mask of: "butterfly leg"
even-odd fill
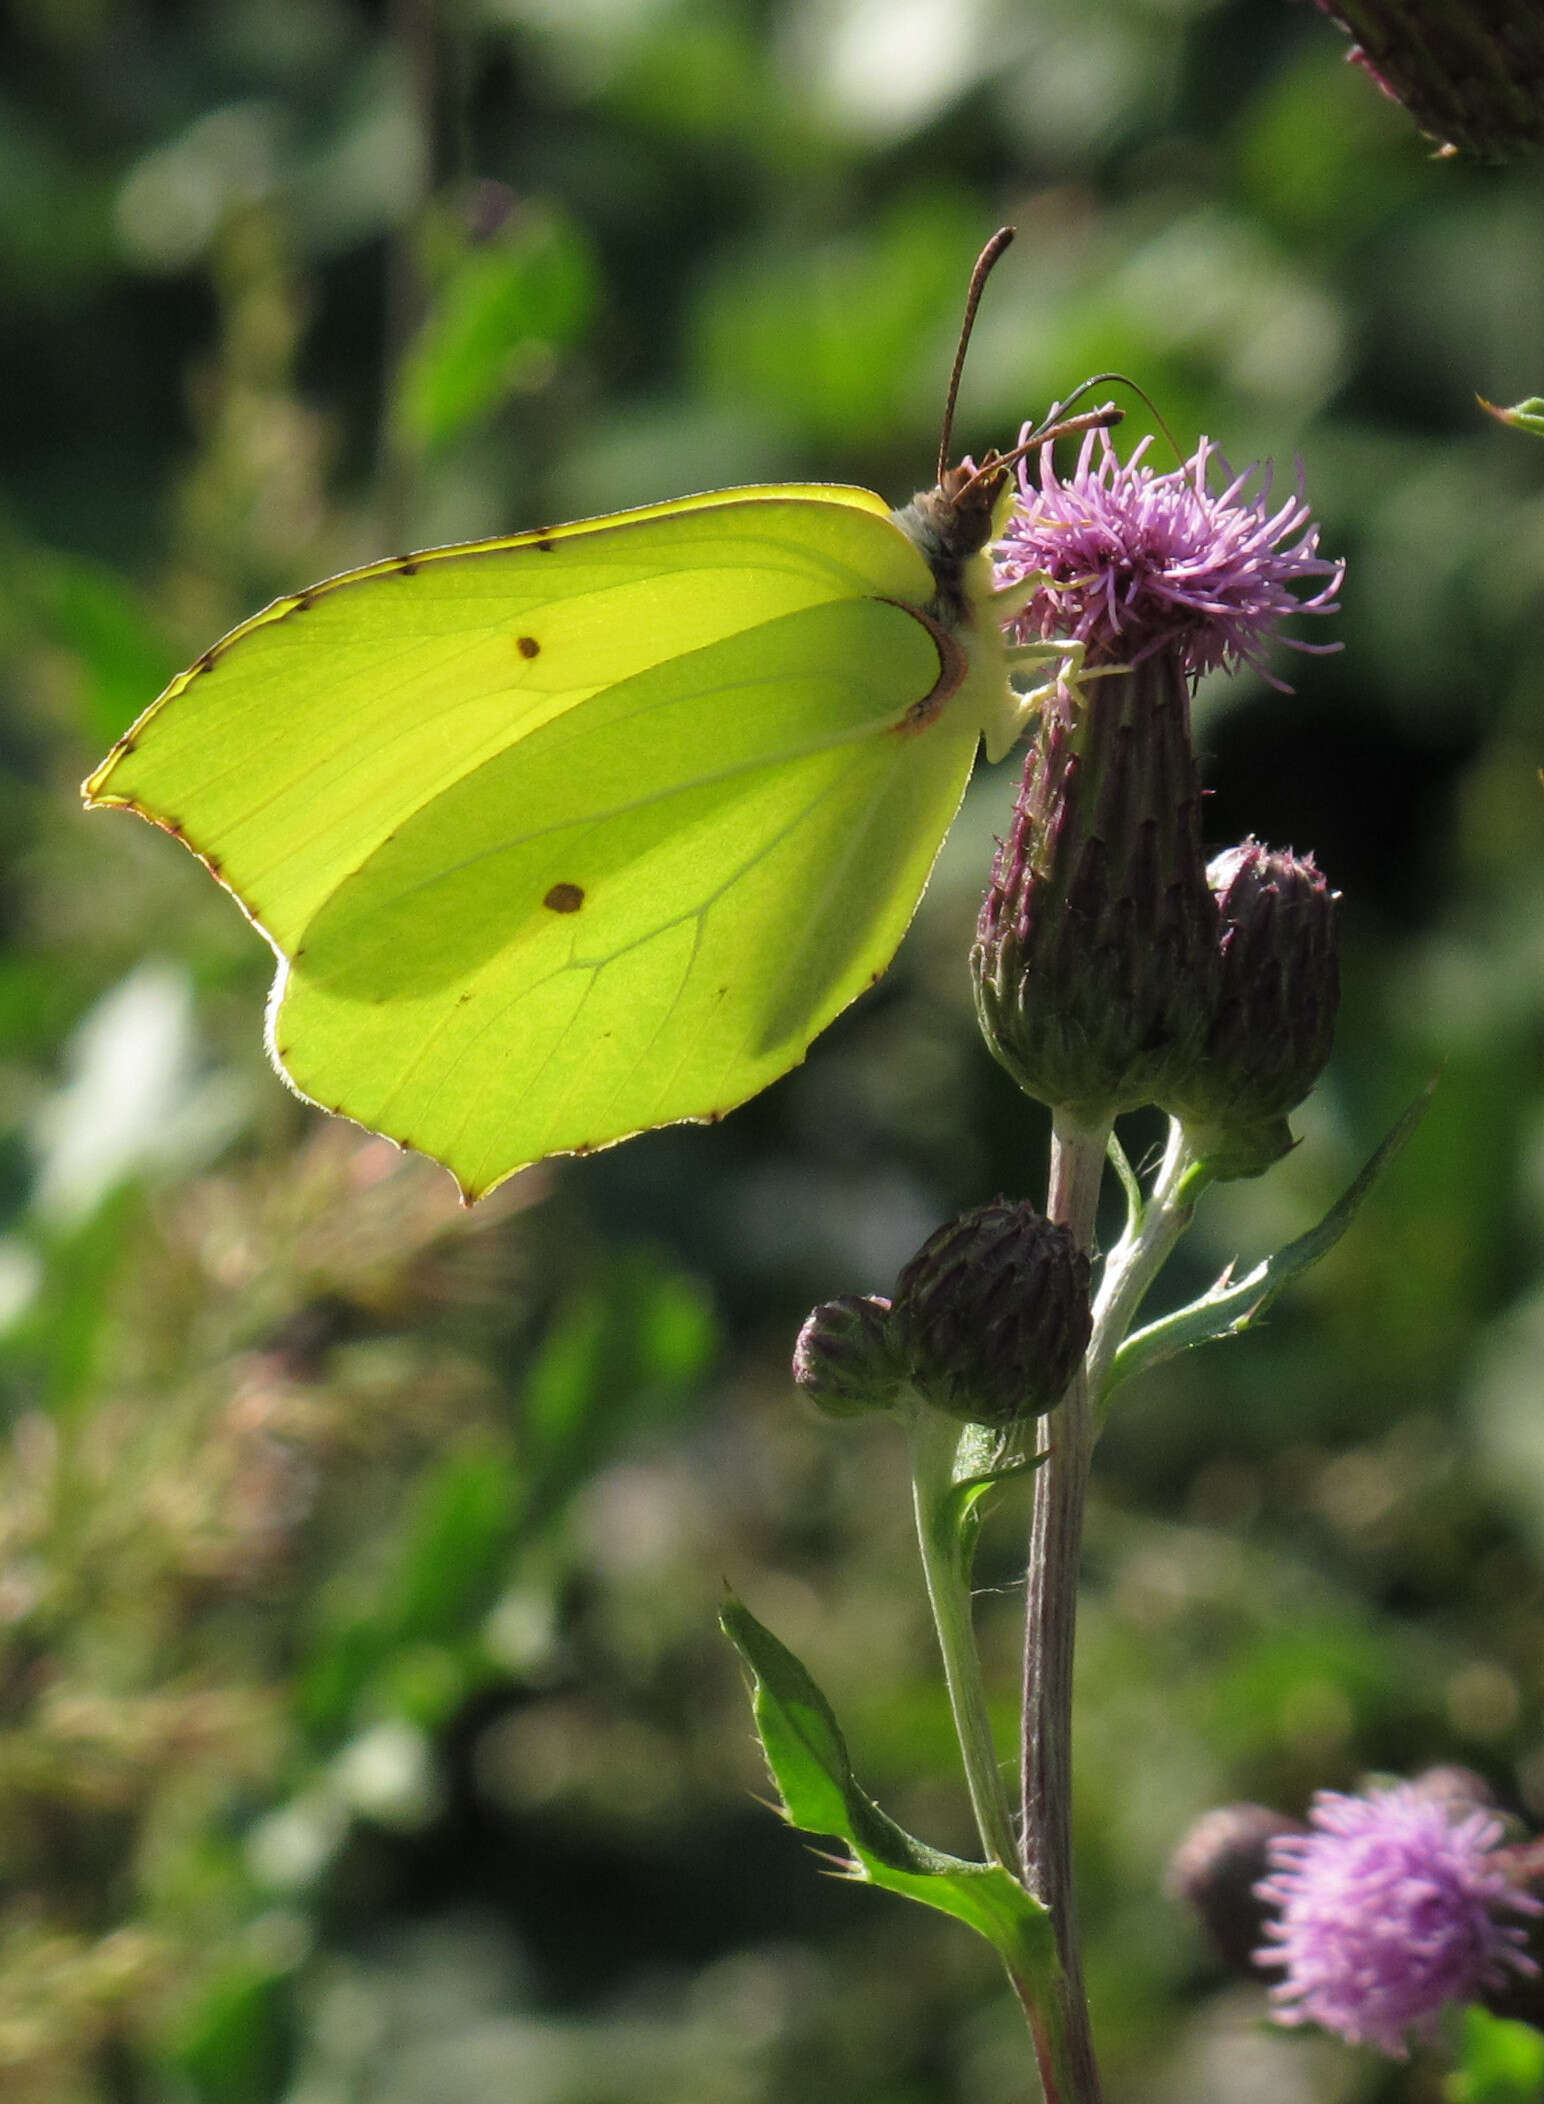
[[[1047,701],[1059,690],[1078,687],[1084,676],[1084,643],[1077,638],[1058,638],[1040,642],[1007,646],[1004,655],[1010,679],[1007,705],[1001,723],[990,730],[987,737],[987,756],[990,761],[1001,759],[1041,713]],[[1015,675],[1042,674],[1025,690],[1011,683]]]
[[[1054,593],[1059,587],[1059,581],[1048,572],[1032,571],[993,589],[988,602],[993,616],[999,623],[1005,625],[1022,613],[1032,600],[1043,591]]]

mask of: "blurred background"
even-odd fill
[[[1226,1983],[1161,1883],[1168,1851],[1199,1810],[1234,1797],[1301,1811],[1313,1789],[1447,1759],[1475,1766],[1525,1825],[1544,1825],[1544,887],[1538,771],[1544,662],[1544,450],[1476,410],[1544,389],[1542,174],[1441,161],[1313,10],[1273,0],[444,0],[11,0],[0,27],[0,1415],[0,2094],[23,2104],[1017,2104],[1031,2089],[1021,2029],[988,1950],[950,1922],[832,1881],[768,1811],[738,1670],[714,1623],[726,1578],[827,1686],[869,1789],[938,1845],[973,1848],[888,1429],[818,1422],[790,1389],[788,1350],[813,1300],[887,1286],[921,1236],[968,1202],[1041,1189],[1046,1133],[975,1039],[965,955],[1014,769],[982,774],[896,967],[787,1080],[729,1120],[526,1174],[469,1214],[442,1173],[301,1107],[272,1078],[259,1044],[267,949],[188,856],[144,825],[79,811],[75,784],[171,673],[272,594],[377,555],[754,479],[853,479],[901,501],[931,480],[942,394],[970,261],[999,222],[1021,230],[984,303],[958,433],[978,451],[1105,366],[1139,378],[1179,433],[1303,476],[1346,577],[1339,656],[1280,659],[1294,693],[1233,679],[1197,698],[1214,847],[1251,833],[1316,854],[1344,895],[1344,1004],[1335,1060],[1281,1169],[1214,1194],[1158,1298],[1174,1300],[1311,1225],[1431,1073],[1442,1082],[1425,1124],[1340,1246],[1255,1335],[1169,1366],[1127,1395],[1098,1455],[1080,1638],[1078,1831],[1096,2026],[1115,2104],[1425,2104],[1449,2094],[1433,2057],[1400,2068],[1265,2025],[1260,1991]],[[1024,1499],[1005,1496],[983,1548],[981,1627],[1010,1743]]]

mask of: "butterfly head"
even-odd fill
[[[991,453],[980,468],[968,460],[946,470],[935,488],[916,494],[911,503],[893,514],[897,523],[919,549],[933,574],[937,594],[931,611],[951,628],[967,625],[971,617],[971,596],[967,587],[968,567],[1000,530],[999,508],[1008,484],[1008,472]]]

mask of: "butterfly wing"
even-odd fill
[[[232,889],[282,957],[270,1029],[279,1064],[302,1093],[446,1162],[472,1195],[543,1154],[605,1144],[650,1125],[726,1111],[799,1060],[810,1040],[889,961],[967,780],[979,727],[951,708],[910,717],[944,671],[935,631],[915,612],[932,590],[927,564],[870,494],[820,488],[736,493],[359,571],[268,609],[179,679],[86,787],[92,801],[125,804],[182,834]]]

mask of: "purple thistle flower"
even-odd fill
[[[1360,1795],[1318,1792],[1309,1811],[1311,1831],[1279,1836],[1268,1844],[1272,1874],[1254,1888],[1274,1912],[1257,1962],[1285,1972],[1271,1993],[1279,2023],[1314,2023],[1354,2044],[1371,2044],[1393,2058],[1407,2058],[1409,2033],[1429,2038],[1440,2009],[1505,1984],[1508,1972],[1537,1973],[1521,1927],[1498,1919],[1503,1910],[1538,1915],[1541,1902],[1512,1882],[1491,1855],[1504,1832],[1500,1820],[1484,1810],[1463,1811],[1406,1783]]]
[[[1144,438],[1124,464],[1103,430],[1086,436],[1071,480],[1059,479],[1049,445],[1040,452],[1038,488],[1020,463],[1020,502],[996,551],[997,580],[1006,585],[1038,570],[1050,578],[1013,628],[1020,641],[1069,636],[1084,641],[1091,662],[1134,664],[1161,649],[1175,650],[1188,676],[1244,662],[1278,688],[1285,686],[1263,666],[1267,642],[1281,619],[1292,614],[1333,612],[1344,566],[1318,555],[1318,535],[1300,485],[1292,498],[1270,510],[1270,470],[1251,494],[1252,468],[1236,476],[1206,438],[1183,468],[1161,474],[1143,459],[1151,440]],[[1324,651],[1340,647],[1285,639],[1300,651]],[[1305,598],[1293,591],[1305,581],[1324,580]],[[1225,486],[1215,494],[1207,486],[1214,467]]]

